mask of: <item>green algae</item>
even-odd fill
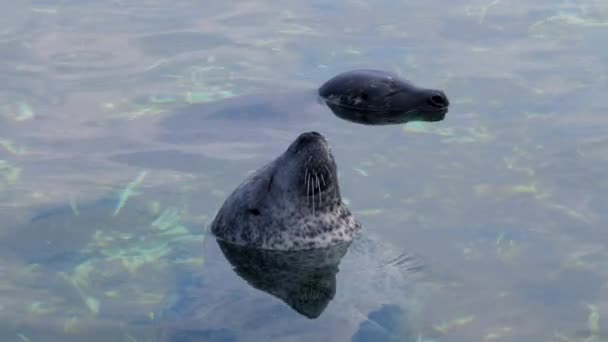
[[[366,176],[365,177],[369,176],[368,172],[365,170],[361,168],[357,167],[353,167],[353,170],[357,173],[362,176]]]
[[[118,298],[120,295],[119,291],[114,290],[104,291],[104,295],[109,298]]]
[[[13,165],[9,162],[5,160],[0,160],[0,192],[6,190],[11,189],[13,185],[17,184],[21,176],[22,169],[19,167]]]
[[[100,309],[100,301],[97,299],[93,297],[87,296],[85,299],[85,303],[88,309],[94,314],[98,314]]]
[[[127,333],[124,335],[127,341],[134,342],[138,342],[138,340],[130,335],[130,334]]]
[[[34,13],[46,14],[50,14],[55,15],[59,13],[59,9],[50,7],[32,7],[31,10]]]
[[[9,101],[2,104],[0,108],[0,113],[6,118],[13,121],[19,122],[31,120],[35,117],[35,112],[32,106],[28,102],[24,101]]]
[[[141,171],[139,175],[124,188],[119,194],[119,200],[113,213],[112,216],[116,216],[125,205],[127,201],[130,197],[134,195],[134,191],[137,186],[142,183],[145,178],[147,174],[147,171]]]
[[[383,209],[366,209],[368,210],[363,210],[355,211],[355,214],[358,216],[364,217],[373,216],[377,216],[382,214],[386,211]]]
[[[59,275],[73,288],[81,301],[83,310],[94,316],[100,315],[105,306],[110,311],[112,306],[124,300],[129,300],[143,306],[154,306],[161,302],[165,296],[164,292],[146,290],[142,287],[135,289],[121,285],[117,278],[123,278],[125,269],[131,277],[147,278],[149,273],[139,272],[144,266],[148,272],[167,272],[169,264],[201,265],[203,260],[196,256],[171,259],[176,249],[192,243],[198,243],[204,240],[204,236],[192,234],[183,222],[186,214],[183,210],[171,207],[165,208],[157,201],[142,202],[134,202],[130,209],[123,209],[115,216],[111,210],[107,213],[108,221],[99,221],[98,226],[90,240],[79,252],[90,257]],[[79,321],[73,317],[66,317],[63,328],[66,333],[76,331]],[[75,217],[85,218],[89,214],[103,208],[96,205],[92,207],[86,206],[79,210],[77,214],[70,212]],[[58,308],[51,305],[45,306],[41,303],[35,303],[31,306],[42,314]],[[143,217],[140,209],[145,208]],[[138,183],[137,179],[129,184]],[[89,209],[96,209],[91,213]]]
[[[160,67],[165,65],[169,63],[169,60],[165,58],[162,58],[154,62],[144,69],[144,72],[149,72]]]
[[[154,220],[151,224],[152,227],[163,231],[175,226],[179,223],[180,219],[180,213],[177,209],[169,208],[162,212],[160,216]]]
[[[16,144],[10,140],[6,139],[0,139],[0,147],[4,148],[6,151],[14,155],[21,156],[26,154],[27,153],[27,149],[25,147],[21,146],[16,146]]]
[[[423,122],[419,121],[413,121],[404,125],[403,128],[406,133],[412,132],[415,133],[425,133],[429,132],[429,128],[428,125]]]
[[[186,93],[186,97],[185,99],[188,104],[192,104],[210,102],[212,99],[212,94],[205,92],[188,92]]]
[[[581,10],[566,12],[564,11],[538,21],[529,26],[529,32],[536,37],[546,37],[547,33],[552,33],[551,29],[556,30],[556,27],[562,28],[566,30],[572,27],[583,27],[581,28],[590,27],[608,27],[608,16],[602,17],[601,15],[597,15],[598,11],[592,10],[586,10],[582,7]]]
[[[490,1],[486,4],[477,6],[469,5],[465,7],[465,12],[468,16],[477,17],[478,21],[479,24],[483,24],[487,15],[488,11],[493,7],[497,6],[501,1],[499,0],[494,0]]]
[[[119,247],[107,247],[102,250],[101,251],[106,258],[106,261],[117,261],[128,271],[132,274],[136,273],[138,269],[147,264],[153,264],[163,257],[167,255],[171,252],[170,244],[167,242],[152,241],[154,242],[142,242],[136,245],[121,248]]]
[[[318,36],[322,33],[309,26],[301,24],[291,23],[288,28],[278,30],[279,33],[287,35],[305,35]]]
[[[212,87],[207,90],[201,91],[196,90],[188,91],[182,94],[168,95],[149,95],[135,103],[126,104],[126,108],[124,108],[119,116],[127,118],[129,121],[151,116],[157,116],[187,105],[198,104],[212,102],[237,96],[234,92],[220,88],[216,88]],[[113,103],[105,103],[101,105],[106,109],[113,111],[117,109],[117,105]]]
[[[508,262],[518,257],[522,253],[521,247],[514,239],[506,238],[506,234],[503,232],[498,236],[496,243],[496,253],[499,259],[504,262]]]
[[[22,333],[17,333],[16,335],[21,341],[26,342],[30,342],[30,339]]]
[[[184,242],[201,241],[205,237],[193,235],[187,227],[181,223],[183,219],[183,213],[175,208],[167,208],[158,214],[147,227],[136,227],[146,235],[127,233],[121,230],[101,229],[96,231],[91,242],[85,249],[89,251],[96,251],[102,254],[105,262],[117,262],[130,273],[134,274],[142,267],[146,265],[156,265],[159,261],[172,253],[175,245]],[[190,262],[199,264],[200,260],[194,258],[178,260],[182,263]]]
[[[36,315],[43,315],[52,313],[56,311],[56,309],[46,302],[36,301],[32,302],[29,307],[29,312]]]
[[[431,124],[419,121],[412,121],[403,125],[403,132],[406,134],[431,134],[441,136],[441,142],[446,143],[468,144],[475,143],[486,143],[491,141],[494,139],[494,135],[490,133],[489,129],[483,126],[459,127],[445,127]]]
[[[64,333],[69,334],[77,332],[78,330],[77,328],[80,320],[77,316],[73,316],[67,318],[64,323],[63,328]]]
[[[497,328],[490,332],[485,335],[483,339],[485,341],[489,341],[498,340],[503,338],[510,334],[513,330],[513,328],[508,326],[504,326],[506,327],[501,327]]]
[[[606,257],[603,245],[591,245],[572,252],[567,256],[563,267],[589,271],[597,273],[601,273],[605,269],[603,261]]]
[[[95,269],[92,262],[87,261],[76,266],[72,273],[73,274],[67,278],[77,289],[81,290],[89,286],[90,282],[91,276]]]
[[[586,304],[586,306],[589,311],[587,318],[587,327],[588,335],[585,337],[575,336],[577,337],[570,337],[560,333],[556,333],[554,336],[557,340],[565,342],[596,342],[605,341],[602,338],[600,328],[600,315],[599,310],[597,306],[592,304]]]
[[[73,197],[70,197],[69,202],[70,208],[74,216],[78,216],[79,214],[78,205],[76,201]]]
[[[150,105],[137,105],[127,111],[123,115],[132,120],[140,118],[146,116],[156,116],[165,113],[166,109],[156,104]]]
[[[524,194],[525,195],[530,195],[537,199],[543,199],[549,197],[549,193],[541,189],[537,183],[521,184],[501,185],[497,185],[481,183],[473,186],[473,190],[476,195],[481,196],[488,195],[510,197]]]
[[[474,321],[475,317],[474,315],[469,315],[465,316],[459,317],[448,322],[433,326],[433,329],[443,334],[446,334],[451,330],[455,328],[464,326],[468,325]]]
[[[589,309],[588,322],[588,327],[590,335],[590,338],[599,336],[600,331],[599,322],[600,318],[600,314],[598,309],[596,305],[588,304],[587,307]]]
[[[91,313],[95,315],[99,313],[101,303],[99,300],[87,294],[86,290],[90,285],[90,281],[94,271],[96,271],[93,263],[91,260],[87,260],[76,267],[70,275],[62,274],[63,278],[75,288],[79,296],[82,300],[85,306],[89,311]]]
[[[25,102],[20,102],[18,105],[17,115],[15,116],[15,120],[18,121],[23,121],[31,119],[35,116],[33,108],[27,103]]]
[[[0,178],[4,178],[4,182],[7,184],[15,184],[20,177],[21,173],[21,168],[12,165],[8,162],[4,160],[0,160]]]

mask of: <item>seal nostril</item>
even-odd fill
[[[448,103],[446,97],[439,95],[432,95],[428,101],[429,104],[433,106],[438,108],[442,108],[447,107]]]

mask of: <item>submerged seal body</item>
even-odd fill
[[[257,171],[237,187],[224,203],[211,224],[211,230],[218,238],[234,244],[257,248],[277,250],[296,250],[321,248],[352,240],[360,226],[342,202],[337,178],[336,165],[328,144],[323,136],[315,132],[302,133],[278,158]]]
[[[365,124],[376,125],[405,123],[411,121],[439,121],[444,119],[449,107],[449,100],[443,91],[439,90],[419,87],[401,78],[396,74],[384,71],[363,69],[344,72],[332,78],[320,87],[318,91],[319,95],[337,116],[349,121]]]

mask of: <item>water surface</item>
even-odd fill
[[[9,3],[0,14],[0,47],[2,83],[0,87],[0,255],[0,336],[7,341],[215,341],[402,340],[406,337],[434,341],[600,341],[606,339],[608,237],[604,230],[607,221],[608,107],[604,99],[608,89],[608,6],[602,1],[438,1],[204,1],[31,1]],[[389,254],[413,253],[426,266],[424,281],[409,276],[380,290],[374,284],[389,277],[379,268],[384,256],[367,249],[368,266],[350,253],[343,259],[337,277],[336,296],[316,320],[303,317],[277,298],[250,286],[232,270],[205,229],[226,196],[249,172],[280,154],[299,133],[314,129],[327,136],[337,161],[343,196],[369,236]],[[311,108],[294,105],[284,119],[275,115],[202,121],[199,133],[162,132],[161,122],[188,106],[252,96],[274,101],[285,91],[305,94],[339,72],[364,66],[395,71],[423,86],[445,89],[452,105],[446,119],[439,123],[368,127],[348,123],[330,115],[306,117]],[[239,100],[244,109],[255,102]],[[180,299],[197,305],[178,305]]]

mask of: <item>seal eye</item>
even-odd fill
[[[248,212],[252,215],[257,216],[261,214],[259,210],[256,208],[250,208],[252,209],[248,209]]]
[[[361,99],[365,101],[369,100],[368,99],[368,94],[366,93],[361,93],[360,96]]]

